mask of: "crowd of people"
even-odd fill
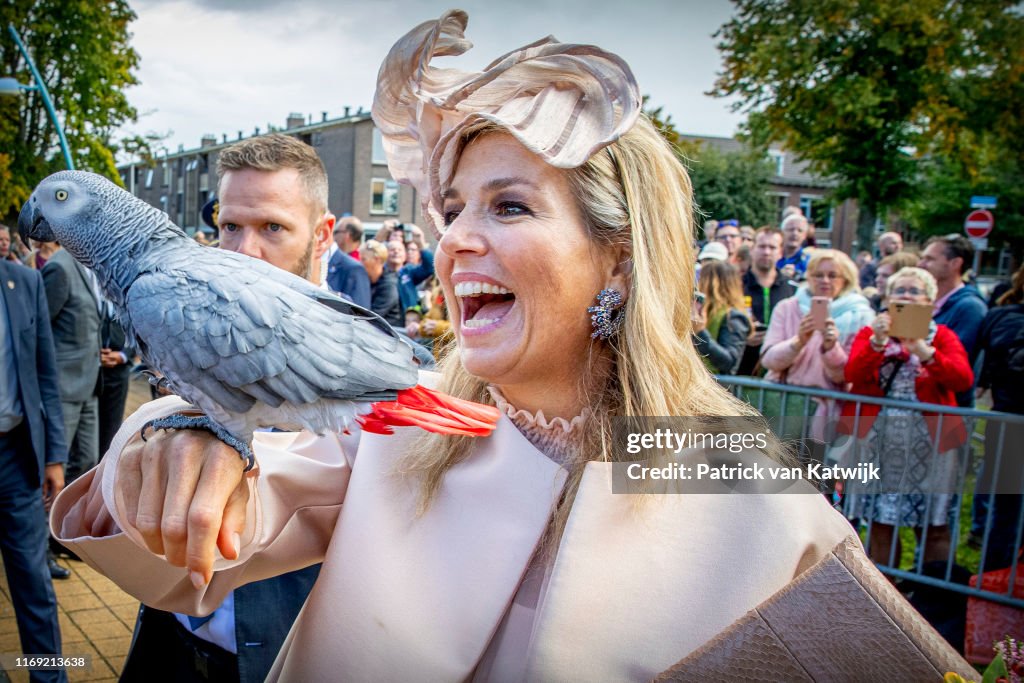
[[[954,234],[928,239],[922,252],[905,249],[900,234],[888,231],[878,238],[879,257],[877,262],[865,252],[859,255],[860,268],[845,252],[809,246],[808,235],[809,222],[794,206],[778,228],[767,225],[747,234],[729,222],[719,228],[704,226],[708,238],[697,255],[698,299],[694,305],[694,320],[706,317],[708,312],[729,309],[747,319],[740,363],[714,366],[719,374],[766,375],[769,380],[842,391],[849,383],[844,377],[846,356],[854,337],[888,306],[889,279],[905,267],[920,267],[932,276],[936,284],[936,299],[933,303],[936,322],[951,327],[969,357],[977,358],[978,333],[989,307],[996,305],[995,299],[987,303],[973,282],[970,268],[975,250],[966,237]],[[725,342],[734,351],[739,348],[728,325],[721,341],[700,334],[694,341],[706,348],[709,341]],[[828,315],[816,321],[810,314],[814,297],[828,299]],[[966,394],[961,405],[973,405],[973,397]],[[823,354],[829,362],[823,373],[816,370],[824,363]],[[810,343],[815,353],[803,352]],[[702,276],[706,268],[709,275],[707,283]]]
[[[972,281],[973,246],[965,236],[954,234],[929,238],[920,252],[906,246],[900,233],[886,231],[877,239],[878,255],[862,251],[855,262],[843,252],[811,245],[807,240],[808,222],[795,206],[790,208],[778,227],[764,226],[746,237],[733,221],[704,227],[708,239],[698,254],[698,296],[693,308],[694,343],[716,374],[762,376],[767,382],[954,407],[974,407],[976,398],[991,388],[994,410],[1024,414],[1021,386],[1024,382],[1024,266],[1007,282],[996,287],[988,303]],[[786,391],[759,397],[765,417],[787,416],[776,423],[781,434],[800,441],[805,455],[822,460],[830,441],[856,428],[861,460],[881,465],[883,493],[876,495],[849,488],[846,509],[851,521],[871,522],[869,553],[880,564],[898,563],[902,546],[893,533],[897,526],[926,529],[925,560],[945,560],[949,555],[952,496],[968,435],[963,417],[949,416],[939,423],[912,407],[883,407]],[[1020,496],[995,495],[986,566],[1008,566],[1013,558]],[[916,338],[890,336],[893,306],[902,310],[907,303],[926,306],[928,320]],[[995,487],[992,473],[986,478],[983,469],[975,498],[969,544],[980,548],[989,514],[987,494]],[[1002,479],[1015,481],[1020,462],[1003,449]],[[997,430],[993,426],[986,462],[995,461]],[[740,249],[750,247],[750,264],[744,268]]]
[[[385,221],[371,239],[366,239],[362,222],[354,216],[345,216],[337,221],[333,231],[334,241],[327,255],[328,268],[325,283],[329,289],[378,314],[390,324],[404,331],[409,338],[438,354],[441,348],[440,340],[449,329],[447,309],[434,270],[434,255],[427,242],[423,231],[418,225],[402,223],[395,219]]]

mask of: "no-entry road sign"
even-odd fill
[[[987,210],[976,210],[967,215],[964,225],[965,231],[968,236],[978,238],[987,237],[993,229],[994,223],[994,219],[992,213]]]

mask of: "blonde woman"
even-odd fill
[[[859,293],[857,268],[847,254],[831,249],[815,249],[807,265],[807,283],[799,288],[794,296],[782,302],[775,308],[763,344],[761,363],[768,371],[766,379],[772,382],[833,390],[843,390],[846,385],[844,370],[853,337],[875,317],[868,301]],[[819,441],[823,439],[826,419],[839,416],[835,400],[814,398],[815,414],[819,419],[812,420],[810,436]],[[816,296],[828,299],[828,316],[820,327],[811,311],[812,301]],[[804,398],[790,393],[784,415],[803,415]]]
[[[707,367],[715,374],[735,374],[741,360],[751,329],[750,320],[745,312],[739,272],[733,265],[720,261],[710,261],[702,266],[699,278],[699,291],[702,295],[694,302],[693,321],[694,342]]]
[[[622,415],[724,416],[751,413],[714,382],[691,342],[693,205],[689,179],[671,149],[640,111],[640,92],[625,62],[601,49],[544,40],[512,53],[479,74],[432,67],[430,57],[465,52],[466,14],[454,10],[402,37],[382,66],[373,110],[395,178],[416,184],[440,237],[436,264],[456,338],[437,375],[421,377],[455,394],[498,405],[504,416],[488,438],[431,438],[407,429],[392,435],[259,434],[254,442],[259,470],[245,477],[237,454],[197,433],[171,432],[140,442],[134,433],[147,419],[186,408],[172,397],[149,405],[128,421],[100,469],[81,479],[56,504],[53,526],[63,540],[142,601],[193,613],[208,613],[237,584],[322,559],[323,569],[268,678],[275,681],[548,681],[650,681],[813,566],[853,532],[819,495],[613,495],[608,482],[614,463],[635,458],[613,444],[613,420]]]

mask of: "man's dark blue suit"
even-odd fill
[[[189,661],[168,661],[169,645],[175,646],[176,656],[181,656],[182,629],[172,614],[146,606],[141,606],[130,650],[120,677],[120,683],[201,683],[204,677],[195,675],[196,664],[204,657],[203,651],[219,651],[223,659],[232,660],[230,674],[217,676],[224,683],[256,683],[266,678],[291,627],[318,576],[321,564],[316,565],[267,579],[247,584],[235,589],[235,635],[238,653],[236,658],[210,644],[205,645],[196,638],[187,639],[185,650],[193,652]]]
[[[43,282],[39,272],[22,266],[0,261],[0,315],[6,315],[6,332],[0,348],[9,348],[13,354],[22,419],[19,425],[0,435],[0,544],[24,654],[60,654],[61,646],[56,602],[46,558],[48,535],[42,494],[45,466],[67,461],[55,354]],[[31,681],[62,681],[67,679],[63,671],[31,671]]]
[[[339,249],[331,258],[328,263],[327,283],[332,291],[340,292],[348,296],[354,303],[367,309],[371,309],[371,288],[369,278],[363,265],[358,261]]]

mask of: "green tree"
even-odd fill
[[[949,156],[969,176],[980,172],[975,143],[984,131],[998,128],[1018,155],[1022,147],[1020,113],[1024,100],[1024,19],[1011,0],[917,0],[911,3],[883,0],[734,0],[737,14],[717,32],[724,68],[711,94],[738,98],[733,109],[749,112],[747,132],[756,144],[777,140],[809,162],[813,172],[837,180],[835,199],[856,198],[862,208],[858,234],[861,245],[870,243],[875,217],[890,209],[898,209],[917,194],[918,160],[927,156]]]
[[[748,149],[724,152],[705,142],[691,143],[681,146],[682,157],[688,168],[694,189],[695,202],[705,219],[721,220],[734,218],[746,224],[760,225],[772,222],[775,211],[775,204],[768,192],[773,171],[772,165],[760,151]]]
[[[0,76],[13,76],[23,83],[33,82],[25,61],[6,28],[13,23],[40,72],[52,96],[76,166],[119,181],[111,142],[118,127],[137,118],[137,112],[129,103],[123,89],[138,82],[133,73],[140,59],[129,43],[128,25],[135,17],[126,0],[8,0],[0,5]],[[25,92],[19,97],[0,97],[0,196],[0,216],[15,214],[32,189],[43,177],[64,167],[55,130],[37,92]]]

